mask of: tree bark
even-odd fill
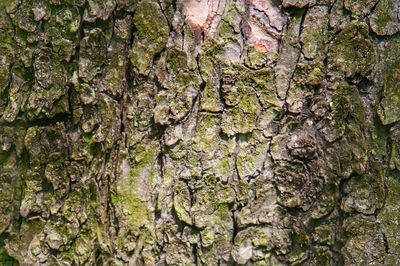
[[[141,0],[7,0],[0,3],[0,265],[400,265],[399,201],[400,197],[400,76],[399,5],[397,0]]]

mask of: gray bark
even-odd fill
[[[400,78],[399,3],[395,0],[177,0],[7,0],[0,3],[0,265],[400,265],[399,181],[400,153]]]

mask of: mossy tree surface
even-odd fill
[[[263,0],[0,0],[0,265],[400,265],[400,53],[398,0],[287,0],[281,1]]]

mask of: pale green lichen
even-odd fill
[[[368,0],[360,2],[361,1],[353,0],[345,0],[344,2],[344,6],[347,10],[351,11],[354,16],[361,16],[366,15],[370,13],[370,11],[378,1],[379,0]]]
[[[316,6],[309,9],[306,16],[303,24],[303,28],[301,34],[301,39],[303,46],[303,53],[306,58],[310,58],[312,59],[317,58],[322,61],[324,55],[323,50],[327,40],[330,36],[328,29],[328,7],[322,6]]]
[[[399,20],[397,16],[398,11],[398,7],[395,0],[381,0],[377,5],[372,14],[370,18],[372,30],[379,35],[392,35],[396,33],[400,30],[400,25]]]
[[[378,110],[378,113],[383,124],[387,125],[396,122],[400,120],[400,113],[397,108],[400,104],[400,94],[398,90],[398,83],[400,79],[399,73],[400,69],[399,65],[400,63],[400,55],[399,51],[400,45],[400,41],[395,40],[389,43],[384,52],[383,63],[383,85],[384,87],[383,98],[380,103],[380,106]]]
[[[308,253],[310,242],[307,235],[305,231],[297,227],[294,227],[291,237],[292,241],[292,245],[291,252],[289,255],[289,261],[294,264],[298,264],[303,262],[304,260],[308,258]]]
[[[353,21],[345,27],[337,36],[329,47],[328,54],[328,59],[329,69],[332,71],[341,73],[347,77],[352,77],[357,74],[363,75],[365,76],[370,73],[376,64],[377,52],[374,42],[368,38],[368,33],[369,29],[366,23],[355,21]]]
[[[379,226],[376,222],[373,217],[369,217],[358,215],[345,220],[344,225],[343,225],[345,234],[343,238],[344,242],[344,245],[341,250],[344,260],[345,265],[355,264],[356,265],[366,265],[374,263],[378,264],[382,264],[386,256],[383,236],[379,231]]]
[[[148,221],[150,213],[148,207],[148,196],[146,191],[154,184],[157,173],[155,168],[154,170],[154,163],[157,159],[157,143],[150,143],[147,145],[137,147],[134,161],[130,167],[126,161],[122,166],[125,169],[122,171],[128,171],[128,175],[124,176],[114,184],[114,188],[111,195],[111,199],[112,203],[120,208],[124,217],[128,220],[131,228],[136,230],[144,226],[148,225]]]
[[[169,33],[168,21],[160,9],[158,3],[150,0],[144,0],[139,3],[135,11],[133,19],[136,30],[136,44],[132,50],[130,56],[134,69],[141,74],[146,74],[154,56],[161,51],[166,45]]]
[[[400,193],[400,186],[399,181],[392,177],[390,176],[385,178],[386,186],[388,190],[385,205],[378,215],[378,219],[380,223],[382,232],[384,233],[386,238],[388,251],[391,254],[395,255],[396,257],[400,256],[400,244],[398,240],[398,229],[400,225],[400,216],[398,210],[398,200]]]
[[[0,264],[6,266],[14,266],[19,265],[19,264],[14,258],[9,255],[7,251],[4,247],[0,247]]]

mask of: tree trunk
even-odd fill
[[[5,0],[0,5],[0,265],[400,265],[400,180],[400,77],[399,2],[395,0],[158,0]]]

